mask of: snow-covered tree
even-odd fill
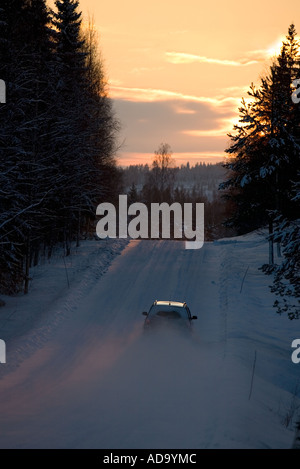
[[[265,225],[269,225],[269,234],[273,232],[274,213],[279,211],[290,218],[295,216],[296,208],[291,196],[292,186],[292,177],[299,167],[299,154],[300,148],[294,133],[296,125],[295,120],[295,105],[291,99],[293,89],[292,84],[298,72],[298,45],[295,28],[292,24],[289,29],[287,39],[283,44],[280,55],[274,61],[267,76],[261,80],[260,87],[256,88],[252,84],[248,93],[250,100],[249,104],[243,100],[240,110],[240,124],[234,127],[235,133],[229,135],[232,142],[226,152],[231,156],[224,166],[229,170],[229,178],[221,185],[221,189],[226,190],[226,196],[234,200],[236,205],[236,210],[233,217],[229,222],[239,228],[240,232],[248,231]],[[269,262],[273,265],[273,257],[272,240],[270,240],[270,257]]]
[[[80,226],[87,223],[94,215],[94,208],[103,197],[109,197],[118,188],[112,189],[117,176],[114,156],[116,148],[115,141],[115,136],[118,125],[113,113],[111,102],[107,95],[105,77],[102,64],[97,47],[97,42],[92,24],[84,33],[81,27],[81,14],[78,10],[79,2],[72,0],[57,0],[55,4],[58,11],[53,13],[53,22],[56,32],[55,38],[58,88],[58,107],[56,115],[58,132],[54,139],[54,146],[60,174],[64,175],[63,186],[60,190],[60,197],[57,209],[61,222],[59,226],[63,233],[66,245],[66,253],[70,253],[70,240],[75,229],[79,238]]]
[[[48,94],[48,62],[50,55],[50,38],[47,24],[49,20],[44,0],[16,1],[2,3],[1,44],[5,44],[1,50],[1,63],[7,87],[7,103],[1,107],[0,116],[1,123],[0,136],[0,157],[1,191],[0,195],[1,221],[0,243],[4,246],[3,267],[4,284],[10,285],[14,280],[25,276],[25,291],[27,290],[26,273],[31,251],[31,232],[37,240],[39,236],[40,217],[42,210],[41,205],[45,197],[45,161],[40,151],[44,147],[45,139],[39,137],[46,134],[46,102]]]
[[[273,235],[273,240],[281,242],[283,249],[283,262],[275,268],[273,284],[270,290],[278,296],[274,304],[279,314],[286,313],[290,319],[300,319],[300,219],[290,220],[279,215],[278,220],[277,227]],[[298,213],[300,213],[300,173],[297,174],[298,182],[294,184],[295,194],[294,200],[298,207]]]
[[[79,240],[81,232],[95,215],[95,208],[102,197],[111,196],[118,190],[118,173],[115,162],[115,134],[118,126],[113,114],[111,103],[105,91],[105,79],[101,62],[96,53],[96,41],[83,34],[78,1],[66,0],[56,2],[57,11],[50,14],[45,0],[4,0],[0,5],[0,78],[5,80],[7,85],[7,105],[0,105],[0,289],[13,292],[23,281],[25,294],[28,290],[30,265],[37,262],[41,249],[51,255],[52,248],[59,242],[65,242],[66,253],[70,253],[70,243],[75,239]]]

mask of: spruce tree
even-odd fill
[[[78,10],[79,2],[71,0],[56,1],[57,12],[49,11],[44,0],[2,0],[0,7],[0,78],[5,80],[7,87],[7,104],[0,106],[0,289],[13,292],[23,283],[25,294],[28,290],[30,265],[37,263],[42,249],[50,256],[53,248],[58,242],[64,242],[66,254],[70,253],[71,241],[80,239],[81,232],[87,230],[95,217],[95,209],[102,197],[113,197],[118,189],[120,180],[115,160],[117,122],[112,111],[112,106],[105,89],[105,78],[101,61],[98,57],[96,39],[83,34],[81,27],[81,14]]]
[[[81,27],[81,14],[78,10],[79,2],[71,0],[56,0],[57,12],[53,12],[53,24],[56,30],[55,39],[55,54],[57,66],[58,98],[58,107],[56,115],[58,132],[54,140],[54,146],[60,174],[64,176],[60,192],[60,197],[57,209],[61,222],[58,228],[62,233],[66,246],[66,254],[70,253],[70,243],[75,231],[78,245],[81,229],[88,226],[95,215],[95,207],[103,197],[111,197],[117,189],[119,176],[115,163],[115,135],[118,125],[113,115],[111,102],[106,94],[104,73],[101,61],[97,55],[97,45],[92,26],[83,34]]]
[[[292,184],[292,177],[299,167],[299,146],[293,134],[295,126],[294,111],[294,105],[291,99],[292,89],[292,82],[297,74],[298,66],[298,45],[294,26],[290,25],[287,40],[283,43],[280,55],[273,63],[267,76],[261,80],[261,86],[257,89],[252,85],[248,94],[251,98],[251,102],[247,104],[244,100],[240,109],[240,124],[233,128],[237,133],[229,135],[233,144],[225,151],[233,157],[224,165],[230,172],[230,177],[220,186],[227,191],[227,197],[233,199],[236,204],[236,211],[234,217],[228,222],[238,227],[240,233],[263,226],[268,224],[270,235],[273,231],[273,222],[277,212],[290,217],[295,216],[296,208],[291,196]],[[271,248],[270,253],[270,263],[274,262]]]
[[[271,289],[278,297],[274,305],[279,313],[286,312],[291,319],[299,318],[300,294],[299,223],[300,127],[300,107],[292,101],[293,81],[300,77],[299,56],[299,46],[294,25],[291,25],[278,57],[273,62],[267,76],[262,79],[258,90],[252,85],[248,94],[251,98],[250,104],[243,101],[240,110],[240,125],[235,126],[236,134],[230,135],[232,143],[226,151],[232,158],[224,165],[229,171],[229,177],[220,187],[225,190],[227,197],[235,201],[235,214],[228,222],[238,227],[240,233],[268,225],[269,229],[269,265],[262,266],[266,273],[274,272],[274,280]],[[273,242],[282,243],[283,257],[280,266],[274,263]]]
[[[3,2],[1,11],[0,34],[1,71],[6,82],[7,88],[7,103],[1,107],[0,118],[1,122],[0,139],[0,156],[1,190],[0,194],[1,222],[0,242],[4,243],[6,253],[2,258],[3,266],[3,283],[9,286],[13,278],[18,279],[27,274],[23,259],[28,267],[31,240],[30,233],[33,229],[38,230],[39,225],[34,223],[37,207],[42,204],[44,187],[38,171],[43,165],[38,156],[38,135],[43,124],[44,110],[41,105],[47,93],[44,93],[43,86],[46,82],[45,62],[46,58],[45,49],[49,44],[46,26],[48,19],[44,1],[21,1],[15,0],[11,2]]]
[[[66,254],[70,254],[70,245],[74,229],[77,224],[80,211],[78,200],[79,189],[83,189],[81,183],[82,166],[84,158],[85,144],[82,131],[82,112],[84,97],[84,87],[85,55],[83,51],[83,42],[81,38],[81,14],[78,10],[79,2],[71,0],[56,0],[55,4],[57,11],[52,13],[52,22],[55,28],[55,52],[57,89],[56,96],[57,103],[55,115],[57,132],[53,141],[53,148],[55,155],[55,163],[58,173],[62,178],[59,188],[59,196],[56,200],[56,210],[59,217],[55,228],[64,238]]]

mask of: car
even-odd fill
[[[144,323],[144,330],[148,331],[151,330],[157,330],[165,327],[169,329],[191,330],[192,322],[197,319],[197,316],[192,315],[189,308],[185,302],[173,301],[169,301],[155,300],[148,312],[141,313],[146,317]]]

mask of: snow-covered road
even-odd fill
[[[223,254],[226,247],[207,242],[201,250],[185,250],[182,242],[132,241],[113,262],[105,275],[95,282],[88,293],[78,298],[76,308],[62,321],[49,340],[39,347],[14,370],[1,378],[0,401],[1,423],[0,448],[190,448],[247,447],[288,446],[293,433],[282,430],[280,426],[264,442],[260,440],[275,416],[261,416],[266,428],[258,424],[260,408],[248,399],[251,370],[250,354],[238,361],[228,344],[228,306],[230,302],[228,284],[232,275]],[[142,331],[143,320],[142,311],[148,310],[154,299],[169,299],[187,302],[193,314],[198,316],[192,336],[182,336],[177,333],[166,333],[146,338]],[[277,393],[270,405],[278,398]]]

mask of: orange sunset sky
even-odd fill
[[[287,33],[289,25],[293,22],[300,33],[300,1],[294,0],[285,2],[277,0],[243,2],[237,0],[217,1],[183,0],[152,0],[148,2],[137,0],[79,0],[85,22],[91,16],[99,33],[99,42],[109,84],[109,94],[114,103],[114,108],[122,127],[119,137],[121,147],[118,153],[118,164],[123,165],[151,162],[154,152],[161,142],[169,143],[172,148],[174,158],[178,164],[188,161],[192,164],[200,161],[215,162],[225,159],[224,151],[229,142],[227,135],[238,116],[238,108],[242,97],[246,97],[250,82],[258,84],[260,76],[267,71],[275,52],[279,52],[281,43]],[[54,1],[48,1],[49,6],[53,6]]]

